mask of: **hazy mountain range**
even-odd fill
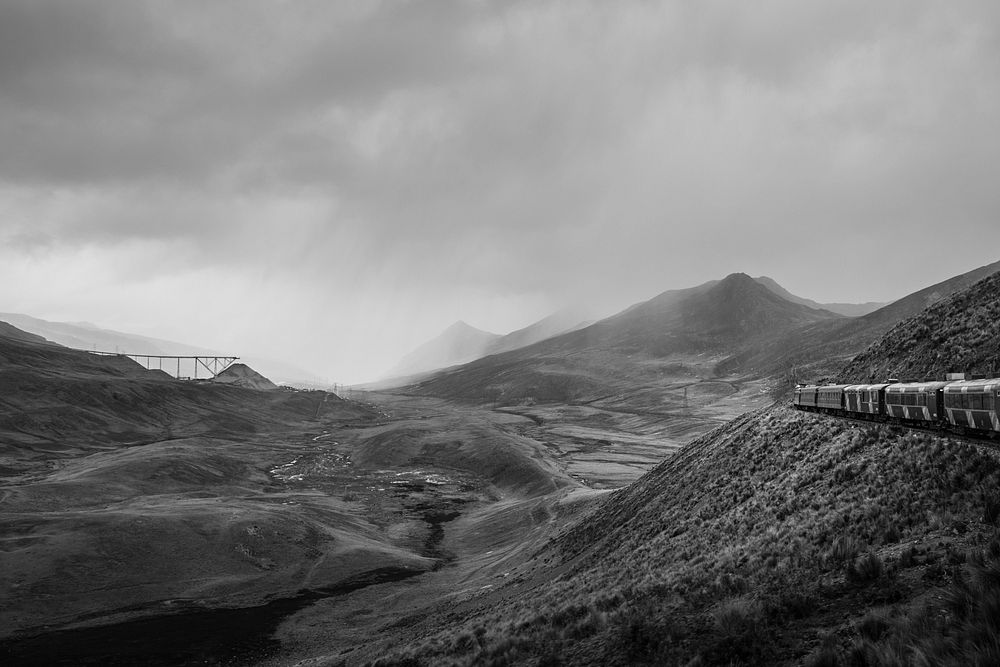
[[[516,350],[564,333],[575,331],[591,324],[582,308],[566,308],[528,326],[504,335],[483,331],[461,321],[455,323],[435,338],[423,344],[402,358],[386,376],[413,381],[426,373],[466,363],[488,356]],[[183,343],[102,328],[87,322],[53,322],[19,313],[0,313],[0,320],[59,344],[76,349],[155,355],[220,355],[224,352]],[[241,357],[247,364],[278,383],[307,387],[325,387],[327,382],[315,374],[290,363],[257,357]],[[753,279],[786,300],[813,308],[852,316],[869,312],[881,304],[821,304],[795,296],[766,276]],[[392,385],[392,381],[381,381],[380,386]],[[706,288],[715,285],[714,281],[704,284]]]
[[[490,355],[514,350],[557,335],[583,327],[589,323],[582,309],[567,308],[523,328],[504,335],[495,334],[478,329],[462,321],[456,322],[439,335],[423,344],[402,358],[388,374],[386,378],[402,378],[461,364]]]
[[[459,321],[434,338],[409,353],[386,376],[390,378],[407,378],[432,371],[467,363],[473,360],[522,348],[558,335],[584,328],[592,323],[583,313],[582,308],[563,310],[520,330],[502,336],[481,330]],[[853,317],[866,314],[880,308],[883,304],[871,302],[863,304],[820,304],[814,301],[795,296],[767,276],[752,279],[784,300],[811,308]],[[682,290],[667,292],[654,299],[651,308],[664,307],[674,294],[680,296],[689,292]],[[693,289],[709,289],[720,281],[711,281]]]
[[[902,319],[1000,269],[1000,261],[931,286],[859,317],[849,317],[787,299],[772,281],[735,273],[724,279],[681,290],[671,290],[594,324],[514,350],[455,366],[414,381],[411,391],[461,400],[483,400],[484,391],[504,402],[531,400],[580,400],[636,390],[647,379],[679,374],[704,375],[704,360],[712,359],[708,373],[723,376],[734,373],[758,377],[796,373],[800,379],[832,373],[849,358],[863,351],[870,343]]]

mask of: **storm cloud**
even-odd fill
[[[660,292],[742,271],[769,275],[797,294],[825,301],[888,300],[998,258],[1000,196],[992,180],[1000,163],[1000,10],[991,2],[485,2],[7,2],[0,3],[0,294],[5,308],[51,319],[83,320],[201,344],[284,354],[290,348],[333,380],[367,379],[458,318],[504,334],[569,303],[588,302],[604,314]]]

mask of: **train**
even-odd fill
[[[1000,436],[1000,378],[921,382],[901,382],[891,381],[876,384],[800,385],[795,388],[793,404],[796,409],[859,419],[953,432],[962,435],[985,436],[996,439]]]

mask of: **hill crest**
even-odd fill
[[[241,363],[234,363],[216,375],[211,381],[214,382],[259,390],[271,390],[278,388],[273,382],[245,364]]]

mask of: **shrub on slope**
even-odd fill
[[[882,427],[867,427],[776,407],[737,420],[696,441],[631,486],[615,493],[594,513],[544,549],[533,564],[541,569],[514,574],[512,583],[483,599],[468,615],[453,616],[429,638],[381,660],[378,664],[510,664],[685,664],[694,659],[706,664],[748,664],[799,661],[825,646],[836,661],[867,634],[878,637],[879,619],[864,621],[871,608],[883,608],[886,618],[903,618],[930,591],[961,579],[966,550],[983,546],[996,530],[988,520],[1000,479],[1000,457],[993,451],[930,435],[912,435]]]
[[[943,379],[945,372],[965,372],[1000,373],[1000,273],[996,273],[934,304],[919,314],[901,322],[844,368],[838,376],[843,382],[876,381],[890,377]]]

